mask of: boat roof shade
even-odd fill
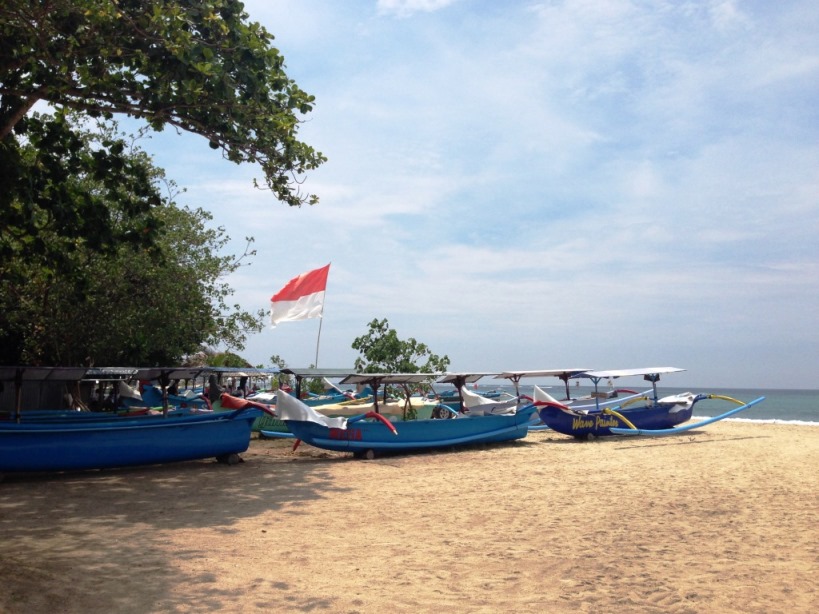
[[[92,367],[87,369],[82,379],[87,380],[123,380],[132,379],[139,369],[133,368],[109,367]]]
[[[340,368],[288,368],[280,369],[281,373],[294,376],[300,378],[320,378],[324,377],[331,378],[343,378],[355,373],[355,368],[342,369]]]
[[[474,383],[487,376],[496,375],[495,372],[478,373],[470,372],[463,372],[461,373],[447,373],[435,382],[438,383],[444,383],[455,384],[459,382],[466,383]]]
[[[582,373],[589,372],[589,369],[548,369],[546,370],[507,371],[505,371],[495,376],[495,379],[518,379],[524,377],[548,377],[552,376],[557,377],[565,376],[570,377],[575,377]]]
[[[205,373],[219,373],[220,375],[224,375],[240,377],[256,377],[276,375],[280,372],[279,368],[263,368],[247,367],[243,368],[237,367],[207,367],[201,367],[201,371]]]
[[[598,378],[613,378],[633,376],[658,375],[685,371],[685,369],[673,367],[648,367],[646,368],[625,369],[611,370],[588,371],[578,376],[595,379]]]
[[[141,380],[151,380],[158,379],[164,375],[170,380],[185,379],[193,379],[203,372],[208,367],[144,367],[138,369],[134,377]]]
[[[76,381],[81,380],[88,369],[85,367],[43,367],[21,366],[2,366],[0,369],[0,381],[15,381],[19,374],[23,380],[30,381],[44,381],[48,380],[57,381]]]
[[[375,385],[388,384],[399,384],[422,383],[440,376],[440,374],[432,373],[416,373],[406,374],[384,373],[359,373],[346,376],[341,382],[341,384],[370,384],[375,383]]]

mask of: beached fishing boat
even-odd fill
[[[542,389],[535,387],[534,401],[542,422],[552,430],[581,439],[621,434],[623,430],[645,432],[672,429],[690,420],[697,402],[707,399],[722,399],[742,406],[729,414],[746,409],[762,399],[747,404],[732,398],[710,394],[698,394],[687,392],[658,398],[657,383],[662,375],[685,370],[673,367],[652,367],[646,368],[581,372],[573,376],[590,379],[594,384],[596,393],[600,381],[617,379],[621,377],[640,376],[652,384],[652,391],[619,399],[616,406],[599,399],[593,407],[565,403],[557,401]]]
[[[522,408],[513,407],[505,413],[470,412],[460,413],[454,419],[421,419],[401,421],[394,424],[379,413],[378,390],[380,385],[421,383],[430,379],[430,374],[359,374],[346,378],[348,382],[367,381],[375,392],[376,402],[373,410],[353,417],[330,417],[303,403],[291,395],[281,394],[277,404],[277,412],[297,439],[319,448],[337,451],[349,451],[360,457],[373,458],[377,453],[447,447],[470,444],[509,441],[525,437],[528,432],[528,424],[536,406],[530,404]]]
[[[0,473],[13,472],[52,471],[109,468],[174,462],[212,458],[231,464],[239,461],[238,455],[249,447],[251,424],[261,412],[257,408],[230,412],[215,412],[209,415],[157,416],[98,421],[85,420],[56,423],[0,423]]]
[[[160,414],[98,419],[76,419],[70,416],[62,420],[26,421],[21,418],[20,402],[24,382],[60,381],[60,377],[76,382],[77,370],[41,367],[0,367],[0,381],[14,382],[18,402],[14,413],[17,418],[0,423],[0,472],[56,471],[82,469],[97,469],[213,458],[231,464],[240,461],[238,455],[249,447],[251,423],[262,413],[259,409],[251,408],[225,412],[210,412],[199,415],[168,415]]]

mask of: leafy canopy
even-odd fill
[[[435,354],[425,345],[412,338],[401,340],[386,318],[382,320],[373,319],[369,324],[369,331],[353,341],[352,348],[359,351],[361,355],[355,361],[355,369],[361,373],[439,373],[445,371],[450,363],[448,356],[441,357]],[[402,387],[405,401],[403,409],[403,419],[411,419],[415,418],[415,411],[410,401],[412,390],[405,383]]]
[[[147,3],[142,0],[4,0],[0,5],[0,143],[14,148],[5,140],[38,101],[44,101],[59,109],[75,109],[94,117],[110,118],[116,112],[143,119],[156,131],[168,126],[201,135],[230,161],[259,163],[268,186],[279,199],[293,206],[318,201],[314,195],[300,193],[299,175],[320,165],[326,158],[296,138],[300,118],[313,109],[314,97],[301,90],[284,72],[284,59],[272,43],[274,37],[259,24],[250,21],[242,3],[236,0],[169,0]]]
[[[352,344],[352,348],[359,351],[361,355],[355,361],[356,371],[363,373],[436,373],[445,371],[450,363],[448,356],[441,357],[435,354],[425,345],[412,338],[401,340],[394,329],[390,328],[387,318],[381,320],[373,319],[368,325],[369,329],[366,334],[356,338]]]
[[[116,151],[115,157],[124,163],[120,170],[121,198],[110,197],[105,178],[83,173],[66,177],[66,189],[77,194],[94,196],[88,202],[98,207],[106,222],[94,218],[94,222],[109,229],[116,242],[89,226],[87,236],[61,234],[52,212],[36,204],[29,204],[37,226],[37,235],[19,235],[8,227],[0,227],[0,243],[8,248],[0,262],[0,364],[125,365],[176,364],[208,343],[241,348],[248,332],[261,330],[261,313],[251,314],[227,303],[233,290],[220,279],[241,265],[241,258],[220,255],[228,239],[222,228],[210,228],[211,214],[174,205],[175,187],[139,148],[126,142],[107,125],[96,131],[70,131],[77,139],[72,152],[61,150],[63,156],[81,158]],[[141,213],[131,210],[128,177],[138,175],[155,206]],[[122,239],[127,233],[151,226],[157,238],[152,248]],[[39,143],[31,142],[20,146],[21,157],[28,159],[39,154]],[[32,239],[48,247],[44,254],[24,247]],[[164,196],[159,187],[164,183],[169,190]]]

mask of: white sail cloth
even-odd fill
[[[347,429],[347,418],[341,417],[329,417],[322,414],[293,396],[279,389],[277,396],[276,409],[277,415],[283,420],[306,421],[322,425],[328,428],[332,428]]]
[[[556,405],[565,405],[558,401],[548,393],[535,384],[533,390],[533,398],[536,405],[538,402]]]
[[[468,409],[470,416],[514,414],[517,408],[517,398],[500,401],[491,399],[470,391],[465,387],[460,388],[465,408]]]

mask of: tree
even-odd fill
[[[450,363],[448,356],[437,356],[426,345],[411,338],[404,340],[399,339],[396,331],[390,328],[387,318],[380,320],[374,319],[370,322],[367,334],[357,337],[352,344],[352,348],[359,351],[361,355],[355,361],[356,371],[363,373],[438,373],[446,371]],[[406,401],[404,411],[404,419],[413,418],[409,401],[412,392],[408,385],[402,385]]]
[[[252,315],[226,303],[233,290],[220,279],[242,265],[242,257],[218,256],[228,240],[223,228],[209,229],[210,213],[178,207],[174,204],[175,188],[152,163],[147,155],[106,126],[99,132],[75,133],[78,142],[66,156],[81,157],[113,149],[130,174],[139,175],[150,188],[157,205],[141,215],[127,209],[127,200],[132,194],[124,180],[121,198],[109,198],[104,178],[80,174],[65,178],[73,192],[98,196],[113,234],[122,236],[149,223],[158,240],[151,248],[127,241],[106,242],[95,236],[64,237],[50,223],[51,216],[38,208],[38,234],[36,239],[49,247],[42,255],[25,249],[25,242],[33,238],[0,227],[0,242],[7,247],[7,257],[0,259],[0,364],[141,365],[176,364],[205,344],[242,348],[248,332],[261,330],[262,311]],[[36,154],[37,144],[27,143],[19,147],[24,158]],[[164,181],[168,193],[163,196],[159,190]]]
[[[296,138],[300,117],[313,110],[314,97],[301,90],[284,72],[284,59],[272,43],[274,37],[259,24],[250,21],[241,1],[229,0],[167,1],[147,3],[140,0],[5,0],[0,6],[0,142],[6,150],[0,162],[14,162],[14,129],[24,139],[28,128],[22,120],[38,101],[44,101],[59,109],[74,109],[95,117],[111,118],[115,112],[144,120],[156,131],[168,126],[200,135],[234,163],[259,163],[268,186],[280,200],[292,205],[317,202],[316,196],[301,193],[298,177],[327,159]]]
[[[293,384],[290,376],[279,373],[278,376],[273,384],[273,389],[278,389],[282,387],[291,388]],[[285,360],[276,353],[269,358],[269,362],[272,366],[280,368],[280,370],[286,368],[287,365]]]

